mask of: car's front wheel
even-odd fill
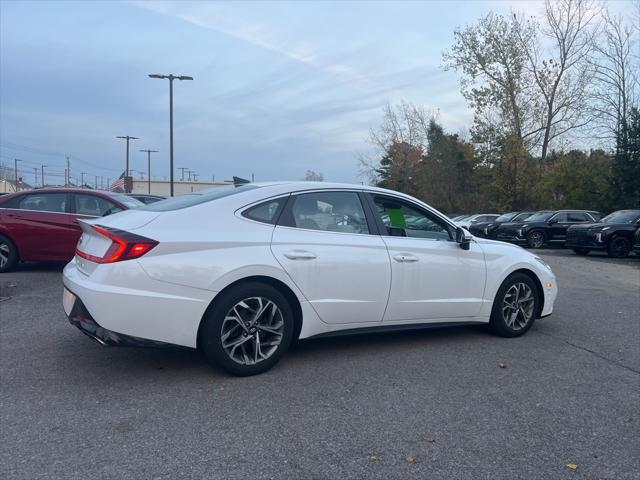
[[[200,337],[200,346],[209,362],[218,365],[231,374],[242,376],[259,374],[273,367],[287,351],[291,343],[294,330],[294,319],[292,310],[285,296],[272,286],[260,283],[245,283],[233,288],[222,295],[206,315]]]
[[[545,234],[540,231],[532,231],[527,236],[527,244],[529,248],[534,248],[539,249],[544,247],[545,243]]]
[[[493,332],[500,336],[507,337],[516,337],[524,334],[532,326],[539,308],[539,300],[536,286],[533,281],[528,275],[521,273],[515,273],[508,277],[500,287],[494,301],[490,322],[490,326]]]
[[[16,248],[14,244],[10,239],[3,235],[0,235],[0,273],[11,271],[15,266],[18,261],[18,253]]]
[[[608,256],[615,258],[623,258],[628,256],[631,250],[631,243],[627,238],[623,237],[617,237],[612,239],[609,243],[608,250]]]

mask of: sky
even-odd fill
[[[100,1],[73,2],[0,0],[0,161],[13,168],[15,158],[20,158],[19,169],[25,181],[34,183],[34,170],[44,164],[47,183],[62,182],[66,155],[70,155],[71,177],[114,179],[124,171],[125,145],[116,135],[141,137],[131,143],[130,166],[136,178],[146,174],[146,155],[138,150],[149,148],[160,151],[152,156],[152,178],[169,176],[169,130],[168,81],[147,78],[150,73],[190,75],[195,81],[174,82],[174,166],[194,170],[201,179],[229,179],[234,175],[261,181],[302,179],[308,169],[320,172],[329,181],[360,182],[357,157],[370,152],[369,131],[381,123],[383,106],[405,100],[438,111],[441,123],[453,133],[469,128],[473,115],[462,97],[456,73],[442,71],[442,52],[452,44],[454,29],[472,23],[490,11],[507,13],[513,8],[535,16],[543,6],[539,1],[306,2]],[[611,2],[616,10],[632,9],[628,1]]]

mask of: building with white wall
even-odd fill
[[[145,179],[132,179],[132,193],[141,194],[146,194],[150,192],[153,195],[170,196],[170,182],[167,180],[158,180],[152,179],[150,183]],[[234,184],[226,181],[222,182],[189,181],[174,180],[174,195],[180,195],[197,191],[210,188],[222,187]]]

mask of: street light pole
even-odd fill
[[[173,142],[173,80],[193,80],[193,77],[189,76],[178,76],[171,74],[167,75],[155,74],[149,74],[149,78],[162,79],[169,79],[169,111],[170,117],[169,121],[170,125],[170,149],[169,153],[170,159],[170,196],[174,196],[174,175]]]
[[[19,180],[18,172],[18,168],[17,163],[22,160],[15,158],[14,157],[15,176],[15,192],[19,191],[18,190],[18,178]]]
[[[138,137],[126,135],[127,136],[118,136],[115,138],[124,139],[126,140],[126,157],[125,180],[125,192],[127,193],[131,193],[129,190],[127,183],[127,179],[129,176],[129,144],[130,140],[134,140],[139,139]]]
[[[141,152],[145,152],[147,153],[148,167],[148,194],[151,194],[151,180],[150,165],[150,161],[151,153],[156,153],[159,151],[155,150],[147,149],[143,149],[139,151]]]
[[[41,165],[41,174],[42,186],[44,189],[45,185],[44,172],[44,167],[47,167],[47,165]]]
[[[83,188],[85,188],[84,178],[84,174],[85,176],[86,172],[81,172],[81,188],[85,189]]]

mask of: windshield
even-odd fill
[[[117,194],[109,194],[112,198],[123,204],[130,209],[134,208],[138,208],[145,204],[136,199],[125,195]]]
[[[511,212],[502,215],[495,219],[495,222],[507,222],[511,220],[516,216],[516,212]]]
[[[522,212],[518,214],[513,218],[513,221],[522,221],[527,220],[532,216],[533,212]]]
[[[553,214],[553,212],[548,212],[544,211],[546,212],[539,212],[534,214],[527,218],[527,221],[535,222],[538,221],[545,221],[549,219]]]
[[[603,224],[604,223],[630,224],[640,217],[640,211],[634,210],[629,210],[627,211],[620,211],[614,212],[602,219]]]
[[[234,186],[216,187],[174,197],[163,200],[144,206],[139,210],[152,211],[169,211],[181,209],[222,198],[239,193],[255,189],[260,187],[253,185],[245,184],[240,186]]]

